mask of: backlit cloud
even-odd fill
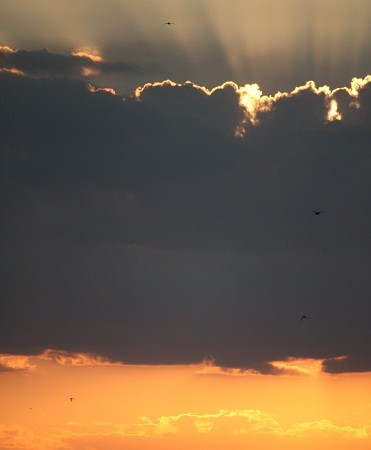
[[[77,353],[67,352],[62,350],[46,349],[39,357],[40,359],[45,360],[49,360],[54,361],[60,365],[79,366],[119,366],[123,365],[122,363],[109,361],[108,359],[103,357],[99,355],[88,354],[84,353]]]
[[[369,182],[368,172],[370,131],[371,77],[354,78],[347,87],[318,87],[312,80],[287,92],[265,95],[258,85],[239,86],[231,81],[211,89],[191,82],[179,83],[169,80],[144,84],[131,96],[121,96],[111,89],[63,77],[19,76],[6,72],[0,73],[3,136],[1,149],[3,251],[1,255],[6,270],[4,288],[6,303],[2,324],[1,352],[40,354],[40,349],[57,348],[68,353],[54,355],[58,360],[76,363],[123,361],[128,364],[197,364],[211,354],[216,362],[207,370],[238,374],[251,370],[261,374],[315,374],[317,369],[301,362],[324,360],[325,371],[369,370],[369,345],[367,315],[368,306]],[[348,355],[347,364],[330,361],[339,355]],[[104,359],[85,359],[81,354],[100,355]],[[311,211],[319,209],[324,213],[317,217]],[[302,313],[311,319],[300,323]],[[27,318],[39,316],[37,324]]]
[[[33,370],[35,367],[30,361],[29,357],[27,356],[18,355],[0,354],[0,372],[5,371],[3,372],[10,371],[26,371]]]
[[[243,376],[260,375],[273,375],[296,376],[318,376],[322,371],[323,360],[289,358],[287,358],[289,359],[282,361],[273,361],[260,363],[250,368],[236,368],[222,367],[215,365],[215,360],[205,360],[202,364],[202,368],[196,372],[201,375],[214,375],[235,376],[239,377]]]
[[[99,54],[98,50],[94,49],[86,48],[81,48],[71,52],[71,55],[74,56],[82,58],[87,58],[92,60],[92,61],[101,63],[104,61],[103,57]]]
[[[67,55],[53,52],[47,48],[39,50],[25,50],[13,49],[7,46],[2,46],[0,49],[0,66],[4,69],[15,69],[34,76],[41,76],[45,77],[50,76],[79,76],[95,78],[102,73],[139,73],[143,71],[147,72],[155,70],[154,66],[152,68],[124,62],[109,63],[104,61],[103,57],[94,49],[85,48],[74,51]]]
[[[308,81],[305,85],[294,88],[291,92],[279,92],[273,95],[265,95],[257,84],[248,84],[240,87],[233,82],[227,82],[220,86],[210,89],[200,86],[188,81],[182,85],[169,80],[163,82],[149,83],[137,88],[134,95],[137,100],[141,100],[149,89],[165,87],[179,88],[188,86],[192,86],[196,90],[198,90],[209,96],[211,96],[218,91],[228,88],[234,90],[239,100],[239,104],[244,113],[244,118],[236,125],[235,134],[240,137],[244,136],[248,125],[259,125],[259,117],[264,117],[264,113],[268,113],[275,109],[276,105],[285,99],[291,99],[300,98],[300,96],[313,94],[319,98],[322,102],[322,107],[324,111],[322,118],[322,123],[338,121],[342,121],[342,116],[338,109],[339,107],[336,97],[340,92],[346,92],[349,96],[348,108],[354,108],[360,106],[356,101],[360,91],[371,82],[371,76],[369,75],[364,78],[353,78],[349,87],[345,87],[332,89],[326,85],[317,87],[314,81]]]

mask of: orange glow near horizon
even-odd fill
[[[231,448],[277,449],[312,448],[367,450],[371,444],[371,373],[333,375],[322,373],[320,360],[291,359],[271,363],[276,367],[284,370],[282,375],[263,375],[214,367],[212,362],[183,366],[141,366],[112,362],[98,355],[74,353],[48,349],[38,356],[0,355],[0,365],[7,370],[1,372],[0,448],[37,450],[80,449],[112,450],[122,448],[148,449]]]

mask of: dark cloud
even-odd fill
[[[253,368],[263,373],[278,373],[269,362],[290,357],[326,358],[325,370],[332,372],[361,367],[371,348],[368,319],[370,254],[369,165],[370,128],[365,113],[371,106],[370,83],[359,89],[358,109],[350,104],[356,99],[344,90],[336,94],[343,121],[327,123],[328,99],[310,88],[275,101],[272,109],[258,115],[261,124],[248,127],[244,138],[235,138],[235,128],[245,118],[235,86],[229,84],[211,94],[193,85],[160,84],[147,86],[138,98],[118,96],[88,87],[82,82],[63,79],[41,79],[0,72],[2,209],[1,222],[2,300],[0,352],[37,353],[48,347],[67,351],[99,353],[110,359],[136,363],[196,363],[211,355],[221,367]],[[337,355],[350,355],[346,365],[333,360]],[[323,215],[314,216],[312,209],[323,210]],[[300,322],[302,313],[310,319]]]
[[[371,359],[369,355],[365,354],[361,354],[359,355],[354,355],[342,357],[329,358],[323,362],[323,368],[325,372],[336,374],[336,373],[353,372],[371,372]]]
[[[15,68],[31,75],[38,76],[86,76],[93,77],[103,73],[138,73],[158,72],[159,68],[154,65],[150,66],[139,65],[120,61],[112,63],[106,62],[100,57],[85,51],[75,52],[69,55],[65,55],[53,52],[47,49],[35,50],[14,50],[7,47],[0,47],[0,68],[11,69]]]

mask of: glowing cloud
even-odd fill
[[[74,78],[78,75],[85,77],[97,77],[104,73],[114,73],[139,72],[144,69],[130,63],[122,62],[106,63],[102,56],[95,49],[83,49],[75,51],[67,55],[54,52],[46,48],[35,50],[23,50],[13,49],[7,46],[2,46],[0,49],[0,68],[7,69],[15,68],[35,77],[39,77],[43,78],[56,75],[56,74]],[[152,70],[150,67],[145,70]]]
[[[1,68],[0,71],[0,73],[10,73],[14,75],[23,76],[27,75],[21,70],[16,68],[11,68],[9,69],[5,68]]]
[[[48,360],[56,362],[60,365],[81,366],[123,366],[123,364],[118,362],[113,362],[99,355],[95,355],[87,353],[76,353],[68,352],[61,350],[50,349],[46,349],[39,357],[43,360]]]
[[[353,78],[350,87],[343,87],[332,89],[326,85],[317,87],[315,81],[309,80],[303,85],[295,87],[291,92],[277,92],[276,94],[265,96],[258,84],[247,84],[243,86],[239,86],[231,80],[211,89],[196,84],[190,81],[183,83],[176,83],[171,80],[165,80],[161,82],[148,83],[136,89],[133,96],[135,100],[140,101],[148,89],[154,88],[191,86],[196,90],[200,91],[209,96],[228,87],[233,89],[238,97],[240,106],[244,113],[244,118],[236,125],[235,136],[241,138],[246,134],[248,126],[255,126],[259,125],[260,121],[258,117],[259,113],[265,113],[274,110],[277,103],[283,99],[287,99],[292,98],[306,92],[310,92],[316,95],[323,97],[323,106],[326,112],[324,122],[342,121],[342,114],[338,111],[339,105],[335,98],[336,94],[342,91],[346,92],[353,100],[349,103],[349,107],[354,107],[359,108],[359,104],[357,100],[360,90],[364,88],[367,84],[371,82],[371,75],[368,75],[364,78]]]
[[[104,92],[108,93],[112,95],[116,95],[116,93],[114,89],[112,88],[95,88],[93,85],[89,84],[87,86],[88,91],[93,93],[100,92]]]
[[[337,121],[342,119],[342,117],[340,113],[338,111],[338,102],[337,104],[336,100],[332,99],[330,102],[330,106],[327,115],[327,120],[332,122]]]
[[[16,50],[13,49],[7,46],[0,46],[0,53],[8,54],[12,54],[15,53]]]
[[[31,370],[35,368],[33,364],[32,365],[28,356],[18,355],[14,355],[0,354],[0,371],[13,371],[21,370],[19,371],[27,370]]]
[[[103,58],[99,53],[97,49],[85,48],[81,48],[71,52],[71,55],[77,57],[90,59],[92,61],[99,63],[104,62]]]
[[[323,370],[323,359],[288,358],[288,359],[281,361],[271,361],[266,363],[261,369],[257,368],[244,369],[238,368],[228,368],[217,366],[214,360],[207,360],[203,361],[201,369],[197,371],[197,374],[202,375],[219,375],[240,377],[244,376],[259,375],[274,375],[297,376],[318,376]]]
[[[318,376],[322,371],[322,366],[323,360],[321,359],[288,358],[287,360],[281,361],[272,361],[271,365],[286,375],[295,375]]]
[[[306,437],[306,435],[311,434],[323,435],[328,436],[332,434],[337,434],[349,438],[362,439],[367,438],[370,434],[370,427],[366,425],[362,425],[357,427],[347,426],[349,425],[341,426],[336,425],[329,420],[324,419],[324,420],[315,421],[296,424],[285,431],[285,435],[297,437],[302,438]]]
[[[260,112],[269,111],[271,107],[272,103],[270,97],[262,96],[262,92],[257,84],[246,84],[245,86],[238,88],[237,92],[239,93],[240,97],[240,105],[245,109],[246,113],[246,117],[253,125],[257,125],[259,122],[256,118],[257,113]],[[235,132],[239,136],[244,134],[244,127],[241,127],[240,132]],[[245,123],[240,125],[246,125],[246,121]]]
[[[258,433],[262,430],[271,429],[275,429],[280,426],[277,421],[268,413],[257,410],[248,409],[228,410],[221,409],[214,413],[182,413],[177,415],[167,416],[160,416],[154,421],[147,417],[140,417],[143,422],[143,427],[155,435],[176,434],[180,432],[183,424],[190,422],[195,428],[198,433],[203,434],[209,434],[215,427],[215,421],[236,420],[242,420],[249,424],[249,431],[252,433]],[[228,431],[233,432],[234,426]]]

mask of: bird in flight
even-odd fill
[[[320,215],[322,212],[323,211],[316,211],[314,210],[311,212],[315,213],[316,216]]]
[[[175,23],[172,22],[167,22],[162,25],[169,25],[169,26]]]
[[[73,402],[71,401],[76,400],[72,397],[70,397],[70,402]]]
[[[305,315],[302,315],[301,320],[300,318],[300,322],[301,322],[305,319],[309,320],[308,319]]]

